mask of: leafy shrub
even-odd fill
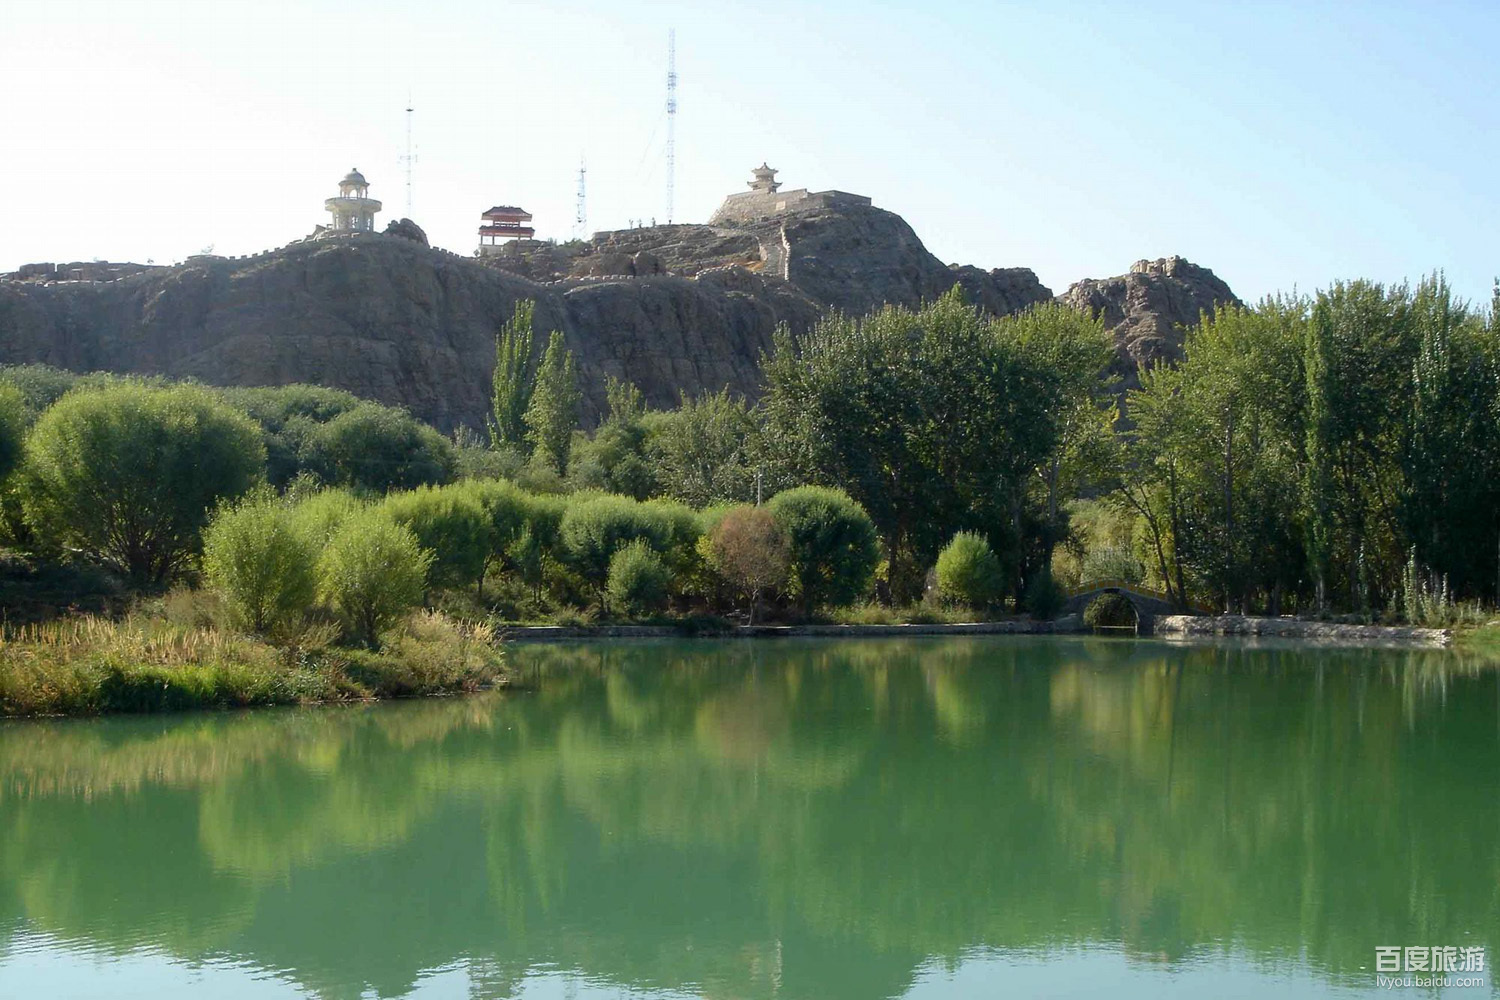
[[[346,490],[336,489],[323,489],[297,499],[292,511],[294,520],[298,528],[305,532],[315,550],[320,550],[332,538],[346,518],[364,509],[365,505]]]
[[[565,562],[598,589],[606,584],[611,560],[615,553],[629,542],[641,540],[659,555],[671,551],[675,528],[671,517],[660,509],[618,495],[577,495],[567,507],[559,526],[559,540]]]
[[[701,559],[697,544],[702,534],[702,523],[698,513],[681,501],[670,499],[655,499],[642,504],[654,527],[649,537],[676,579],[685,579],[699,568]]]
[[[474,491],[463,485],[421,488],[413,491],[389,494],[380,506],[395,523],[411,530],[420,546],[434,555],[428,582],[435,587],[475,586],[482,592],[483,577],[495,549],[495,529],[491,515]]]
[[[314,550],[307,532],[297,523],[288,505],[266,489],[257,491],[235,505],[220,507],[204,533],[204,573],[208,584],[223,595],[235,623],[260,635],[292,621],[312,606],[316,590]]]
[[[158,583],[168,580],[186,564],[198,547],[200,533],[217,501],[243,495],[263,473],[266,459],[260,429],[247,417],[198,387],[154,388],[130,382],[70,393],[42,414],[27,441],[20,485],[26,519],[41,537],[78,549],[126,573],[138,583]]]
[[[607,590],[609,601],[612,607],[629,615],[634,616],[660,610],[665,604],[672,577],[670,570],[644,539],[636,539],[621,546],[612,556],[609,563]]]
[[[1049,571],[1044,569],[1036,573],[1028,583],[1021,604],[1036,620],[1053,620],[1061,610],[1066,601],[1066,596]]]
[[[749,604],[749,624],[754,624],[756,606],[763,591],[781,585],[786,579],[789,567],[789,544],[786,534],[771,513],[763,508],[743,506],[731,509],[718,518],[709,540],[709,553],[715,571],[747,597]]]
[[[1091,628],[1129,626],[1136,625],[1137,615],[1129,600],[1121,594],[1113,592],[1106,592],[1090,603],[1083,613],[1083,622]]]
[[[941,551],[936,563],[936,575],[939,592],[945,599],[976,608],[991,606],[1002,593],[1004,584],[1002,568],[985,537],[973,532],[958,532]]]
[[[21,393],[27,425],[33,423],[44,411],[79,383],[81,377],[73,372],[43,364],[0,365],[0,384],[14,388]]]
[[[790,548],[790,592],[800,600],[805,614],[819,607],[834,607],[850,604],[866,592],[880,559],[874,525],[865,510],[844,492],[824,487],[804,486],[785,491],[774,496],[766,507],[787,534]]]
[[[1089,581],[1120,580],[1131,583],[1140,583],[1145,577],[1145,567],[1130,548],[1125,545],[1109,545],[1090,549],[1083,556],[1080,573],[1080,582]]]
[[[374,648],[381,632],[421,601],[432,556],[421,548],[411,530],[394,523],[380,510],[366,509],[346,516],[324,549],[318,564],[319,594],[340,616],[352,638]]]
[[[391,490],[446,483],[454,479],[457,463],[453,445],[433,428],[414,419],[406,411],[365,402],[310,430],[303,443],[301,457],[303,466],[329,484],[382,494]]]
[[[18,389],[0,384],[0,482],[8,478],[21,459],[27,420],[25,400]]]
[[[225,402],[247,413],[263,430],[267,452],[267,480],[280,489],[302,472],[301,452],[308,436],[320,426],[361,405],[360,398],[348,392],[320,386],[295,384],[275,387],[234,387],[217,390]]]
[[[694,399],[684,394],[676,410],[650,414],[642,421],[647,433],[645,448],[654,478],[666,493],[698,506],[722,502],[745,502],[755,499],[757,432],[756,423],[744,399],[731,397],[727,388],[716,394],[705,393]]]

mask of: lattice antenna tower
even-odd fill
[[[667,115],[666,150],[666,220],[669,225],[673,220],[675,189],[675,117],[677,109],[677,74],[675,70],[675,29],[669,29],[666,111]]]
[[[413,169],[417,158],[414,153],[412,133],[412,122],[414,109],[409,91],[407,105],[405,109],[406,119],[406,150],[405,155],[401,157],[405,172],[406,200],[406,217],[411,219],[413,212]]]
[[[576,239],[586,239],[589,235],[587,230],[586,195],[586,165],[581,157],[578,173],[574,235]]]

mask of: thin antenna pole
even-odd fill
[[[406,109],[406,152],[402,159],[405,169],[406,199],[406,216],[411,219],[413,212],[413,168],[416,158],[413,151],[412,128],[412,118],[414,109],[409,91]]]
[[[586,166],[581,156],[578,173],[575,224],[574,234],[576,239],[586,239],[589,235],[587,230],[586,195]]]
[[[677,75],[675,69],[675,28],[669,30],[669,40],[666,107],[667,115],[666,154],[666,221],[670,225],[673,221],[675,190],[675,117],[677,109]]]

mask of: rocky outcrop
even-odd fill
[[[419,244],[424,247],[431,246],[424,230],[410,219],[402,218],[390,222],[384,231],[386,235],[396,236],[410,240]]]
[[[736,227],[680,224],[600,232],[590,242],[560,245],[517,241],[485,259],[486,265],[537,279],[596,276],[631,277],[660,273],[692,276],[708,269],[734,264],[773,278],[782,278],[824,307],[860,314],[891,304],[913,306],[934,299],[960,283],[970,301],[999,316],[1051,299],[1053,295],[1028,268],[984,270],[970,266],[947,266],[929,252],[901,216],[866,204],[799,211],[745,222]]]
[[[990,313],[999,316],[1020,312],[1036,304],[1049,301],[1053,298],[1052,292],[1042,283],[1030,268],[997,268],[987,272],[971,265],[952,265],[951,270],[957,282],[963,289],[966,300]]]
[[[1212,312],[1216,306],[1242,304],[1229,287],[1210,270],[1176,256],[1150,261],[1136,261],[1127,274],[1107,279],[1087,279],[1074,283],[1057,301],[1101,316],[1115,337],[1117,356],[1116,373],[1122,376],[1124,389],[1138,387],[1137,371],[1164,359],[1180,358],[1185,328],[1196,325],[1203,312]]]
[[[604,375],[632,380],[654,406],[672,406],[680,392],[723,389],[754,396],[758,390],[758,359],[779,323],[805,330],[821,312],[819,306],[782,282],[772,284],[749,272],[692,279],[674,275],[540,284],[404,239],[364,233],[303,243],[251,258],[200,257],[181,265],[101,283],[0,282],[0,363],[42,362],[70,369],[157,373],[218,384],[268,385],[311,381],[402,406],[445,430],[461,424],[482,428],[488,406],[495,331],[522,298],[535,299],[539,345],[549,330],[561,330],[578,358],[588,421],[604,409]]]

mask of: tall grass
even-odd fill
[[[312,640],[282,648],[210,626],[184,624],[137,614],[116,620],[90,615],[0,629],[0,716],[142,712],[368,699],[473,690],[495,682],[503,676],[501,657],[486,626],[466,625],[435,612],[417,614],[389,635],[388,648],[379,653],[357,653],[327,645],[328,634],[310,633]]]

